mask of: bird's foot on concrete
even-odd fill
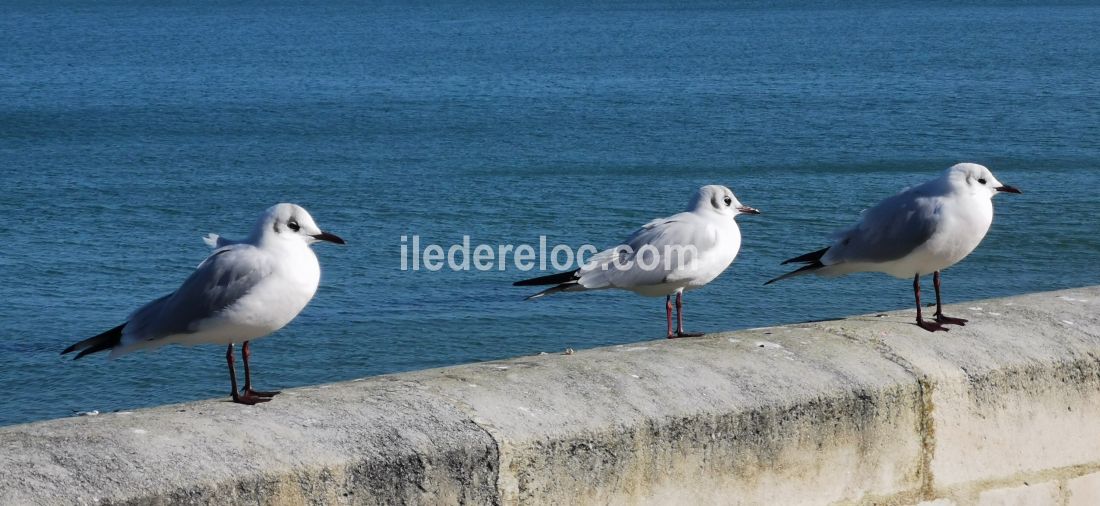
[[[916,325],[927,331],[931,332],[942,331],[950,331],[939,323],[921,319],[916,320]]]
[[[271,400],[274,394],[269,396],[259,395],[262,392],[258,392],[250,390],[243,390],[240,394],[234,392],[232,396],[233,402],[246,405],[254,405],[260,403],[267,402]]]
[[[936,323],[964,326],[969,321],[966,319],[950,317],[946,316],[941,313],[935,313]]]
[[[705,333],[699,332],[686,332],[681,330],[676,332],[675,334],[670,334],[666,337],[669,339],[688,337],[700,337],[705,335]]]
[[[270,398],[281,393],[281,391],[258,391],[248,388],[243,391],[244,394],[249,395],[253,395],[261,397],[266,397]]]

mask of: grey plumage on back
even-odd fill
[[[234,244],[215,252],[209,257],[188,277],[177,291],[152,301],[131,314],[123,338],[123,345],[144,341],[151,341],[174,335],[193,333],[203,321],[215,316],[221,311],[235,303],[271,272],[272,266],[260,255],[249,255],[252,245]],[[255,257],[246,262],[239,261],[244,256]]]
[[[935,198],[924,194],[920,186],[905,191],[886,199],[864,212],[858,224],[834,234],[836,241],[823,258],[825,264],[840,262],[885,262],[900,259],[928,240],[935,232],[941,205]]]

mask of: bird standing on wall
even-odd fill
[[[532,299],[564,291],[583,291],[615,288],[629,290],[645,296],[666,296],[667,338],[698,336],[703,334],[684,332],[683,327],[682,302],[683,292],[702,287],[717,277],[732,263],[741,246],[741,235],[734,218],[740,214],[761,214],[758,210],[741,204],[728,187],[717,185],[700,187],[692,198],[686,211],[672,216],[651,221],[633,233],[620,246],[597,253],[579,269],[516,282],[513,286],[556,285],[528,297]],[[677,321],[675,333],[672,326],[672,294],[676,296]]]
[[[262,214],[248,237],[242,241],[227,241],[200,264],[176,291],[146,304],[132,313],[124,323],[101,334],[79,342],[65,349],[62,354],[79,351],[75,358],[110,349],[111,358],[136,350],[156,348],[168,344],[225,344],[233,401],[244,404],[265,402],[278,393],[252,390],[249,371],[250,341],[267,335],[283,327],[299,314],[315,294],[320,278],[319,262],[310,245],[318,241],[346,244],[344,240],[333,234],[320,230],[308,212],[300,206],[283,203],[269,208]],[[241,341],[245,378],[243,389],[238,391],[234,363],[233,347]]]
[[[1017,188],[1001,184],[986,167],[972,163],[961,163],[951,167],[935,179],[907,189],[882,201],[864,212],[856,224],[835,234],[833,244],[825,248],[786,260],[782,264],[799,263],[806,264],[794,271],[770,280],[764,284],[809,273],[831,277],[857,272],[883,272],[899,278],[912,277],[917,312],[916,324],[927,331],[948,330],[943,324],[965,325],[968,320],[943,315],[940,291],[940,271],[957,263],[974,250],[987,233],[993,218],[992,197],[1001,192],[1021,193]],[[932,273],[936,295],[935,322],[922,319],[919,276]]]

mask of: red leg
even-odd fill
[[[235,371],[233,348],[233,344],[229,344],[227,348],[226,356],[232,387],[232,392],[231,394],[233,402],[248,405],[252,405],[263,402],[269,401],[271,397],[262,397],[250,394],[246,389],[243,393],[238,393]]]
[[[226,357],[231,382],[232,390],[231,390],[234,401],[237,401],[238,395],[237,383],[236,379],[233,349],[233,345],[232,343],[227,346]]]
[[[913,286],[916,303],[916,310],[917,314],[916,319],[916,324],[920,327],[928,331],[933,332],[941,330],[944,331],[949,331],[939,323],[923,320],[922,315],[922,311],[920,295],[920,287],[919,278],[920,274],[919,273],[914,276]]]
[[[244,366],[245,375],[244,392],[247,395],[252,395],[269,398],[280,393],[280,391],[266,392],[268,391],[256,391],[251,388],[249,359],[250,360],[251,355],[250,346],[250,341],[244,341],[242,348],[242,355]]]
[[[672,315],[672,310],[671,295],[666,296],[666,310],[667,332],[667,338],[670,339],[676,337],[673,332]]]
[[[704,333],[694,332],[686,332],[683,330],[682,299],[682,292],[678,292],[676,300],[677,314],[677,330],[676,337],[699,337],[704,335]]]
[[[945,316],[942,312],[942,307],[940,291],[940,272],[935,270],[933,278],[936,296],[937,311],[934,315],[938,323],[944,324],[965,325],[968,321],[967,319],[957,318]]]

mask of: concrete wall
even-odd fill
[[[970,326],[930,334],[910,324],[912,311],[712,335],[697,339],[659,340],[565,354],[541,355],[290,390],[267,404],[247,408],[219,400],[0,428],[0,504],[393,504],[763,504],[1100,505],[1100,286],[955,305],[947,313],[972,319]]]

